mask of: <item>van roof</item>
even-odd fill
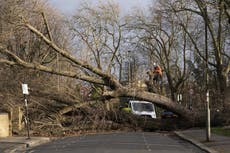
[[[133,103],[150,103],[152,102],[143,101],[135,100],[131,100],[128,102]]]

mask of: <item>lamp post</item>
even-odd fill
[[[209,96],[209,88],[208,86],[209,82],[208,67],[208,39],[207,18],[205,18],[205,48],[206,58],[205,65],[206,69],[205,78],[206,82],[205,80],[206,84],[206,141],[210,141],[211,134],[210,121],[210,111]],[[207,7],[205,7],[205,14],[207,17]]]

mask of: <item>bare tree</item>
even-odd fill
[[[229,44],[228,45],[228,40],[229,32],[226,28],[226,25],[227,21],[223,19],[225,2],[221,0],[216,2],[206,1],[195,1],[195,3],[193,3],[193,7],[189,7],[188,5],[177,7],[176,8],[174,4],[172,7],[173,10],[178,13],[182,11],[188,11],[193,13],[198,17],[202,18],[203,20],[203,29],[206,24],[208,28],[209,39],[209,43],[208,45],[209,55],[211,60],[208,61],[209,65],[215,68],[216,72],[216,75],[218,79],[218,86],[221,92],[223,93],[226,88],[226,82],[227,76],[229,72],[230,60],[228,51],[226,49]],[[193,35],[188,28],[185,27],[183,22],[181,22],[181,25],[184,29],[187,34],[194,45],[195,49],[199,55],[202,59],[202,60],[206,61],[204,54],[202,51],[203,49],[199,47],[198,42],[195,40]]]
[[[85,50],[90,53],[86,56],[91,56],[98,68],[110,73],[112,66],[116,61],[119,62],[118,53],[119,55],[120,47],[122,42],[122,38],[123,28],[125,24],[119,15],[119,9],[118,5],[110,2],[105,3],[107,4],[101,4],[96,8],[84,2],[81,7],[78,11],[73,17],[71,21],[71,30],[79,42],[82,43]]]
[[[1,10],[0,11],[1,16],[0,21],[1,28],[0,33],[0,46],[9,49],[13,53],[22,59],[27,62],[35,63],[55,69],[59,72],[59,70],[65,68],[66,70],[75,69],[68,66],[71,64],[55,52],[53,52],[53,49],[45,44],[46,43],[22,26],[22,18],[27,18],[29,22],[35,25],[46,36],[59,44],[63,48],[70,48],[68,33],[64,23],[63,22],[63,17],[48,5],[42,1],[22,1],[11,0],[7,1],[0,1]],[[58,76],[52,75],[35,70],[26,69],[20,66],[18,67],[12,67],[5,64],[0,64],[0,83],[2,87],[0,91],[4,96],[5,100],[10,105],[6,106],[2,100],[2,108],[14,108],[16,105],[23,106],[23,97],[21,93],[21,83],[27,83],[33,92],[31,92],[32,97],[30,103],[31,108],[31,113],[38,110],[38,114],[45,115],[49,114],[49,111],[54,112],[58,105],[68,106],[82,101],[78,99],[79,95],[78,86],[79,83],[75,80]],[[3,58],[14,61],[10,56],[1,54],[1,58]],[[55,101],[52,108],[49,106],[51,101]],[[38,115],[34,118],[40,117]]]
[[[186,38],[187,36],[180,27],[175,19],[176,17],[173,13],[167,12],[163,6],[163,4],[161,4],[158,10],[154,9],[150,16],[147,16],[139,14],[134,16],[134,20],[132,26],[131,24],[131,29],[136,32],[137,37],[138,41],[137,45],[143,50],[141,51],[147,52],[147,56],[149,56],[149,63],[158,63],[162,67],[168,83],[167,83],[171,92],[171,98],[176,101],[175,96],[182,88],[184,83],[188,77],[189,73],[186,63],[188,54],[189,46]],[[189,17],[185,18],[185,20],[189,20]]]

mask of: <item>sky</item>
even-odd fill
[[[56,8],[62,12],[63,14],[68,15],[73,14],[78,7],[82,1],[83,0],[48,0],[49,3]],[[124,13],[129,13],[132,9],[136,7],[140,7],[144,9],[147,9],[152,0],[112,0],[115,2],[119,3],[119,4],[121,8],[121,12]],[[91,0],[87,0],[94,3],[103,2],[103,0]],[[108,0],[104,0],[105,1],[110,1]]]

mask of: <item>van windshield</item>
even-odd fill
[[[141,111],[152,112],[153,110],[153,105],[150,103],[135,103],[131,104],[133,105],[133,110],[136,111],[143,112]]]

